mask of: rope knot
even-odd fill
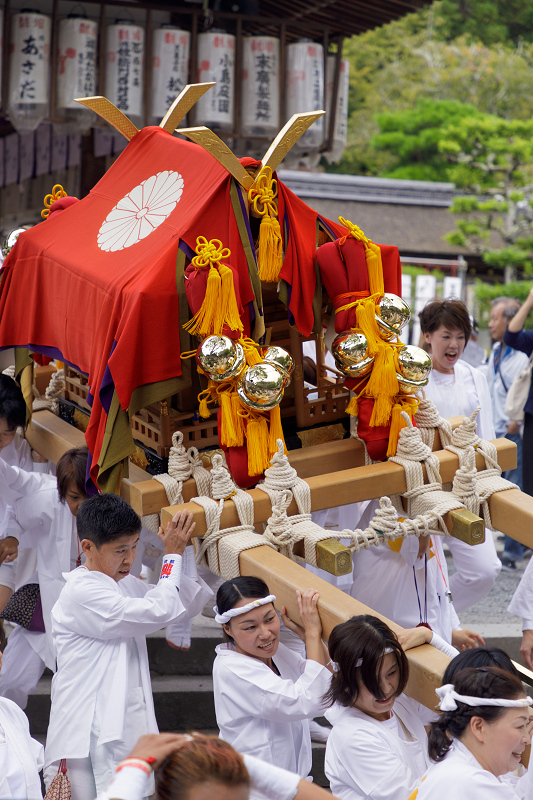
[[[296,471],[290,464],[284,448],[284,441],[278,438],[277,443],[277,451],[273,456],[271,460],[271,466],[265,470],[265,477],[264,484],[266,488],[280,491],[293,488],[298,480],[298,476]]]
[[[219,454],[213,455],[211,475],[212,487],[212,496],[215,500],[228,499],[232,497],[236,494],[236,488],[232,478],[228,470],[224,465],[222,456]]]

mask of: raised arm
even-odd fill
[[[521,331],[530,312],[533,307],[533,287],[529,293],[527,298],[513,318],[509,321],[508,329],[512,334]]]

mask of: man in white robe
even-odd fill
[[[152,587],[130,575],[141,525],[138,517],[124,501],[114,495],[99,495],[85,501],[77,514],[78,533],[87,562],[66,576],[67,581],[52,611],[52,627],[57,657],[57,671],[52,683],[52,703],[45,755],[45,783],[49,785],[61,759],[67,759],[67,769],[72,785],[72,800],[92,800],[108,783],[118,762],[126,756],[140,734],[157,732],[151,687],[145,635],[163,627],[176,618],[199,613],[211,595],[207,586],[197,578],[192,548],[186,551],[194,525],[191,515],[178,513],[165,532],[159,531],[165,550],[160,582]]]

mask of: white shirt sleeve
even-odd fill
[[[225,664],[220,664],[218,701],[227,706],[228,713],[237,713],[276,722],[303,720],[310,718],[323,712],[325,708],[322,702],[322,698],[329,688],[332,674],[323,666],[312,660],[305,660],[304,668],[300,677],[295,681],[278,677],[270,670],[262,670],[259,674],[253,658],[241,660],[238,667],[229,669]],[[230,691],[226,692],[225,686],[231,687]],[[237,682],[240,688],[236,692]]]
[[[60,599],[54,609],[62,623],[80,635],[98,639],[109,639],[141,635],[158,630],[185,610],[180,598],[179,592],[171,580],[160,580],[156,586],[151,588],[141,597],[126,596],[101,580],[99,574],[94,580],[88,575],[84,580],[70,583],[64,588],[65,596]],[[180,556],[174,557],[181,560]]]
[[[251,755],[244,754],[243,758],[251,780],[252,788],[261,793],[271,800],[292,800],[298,791],[298,786],[301,780],[301,776],[279,767],[273,765]]]
[[[13,505],[21,497],[28,495],[37,491],[44,485],[54,479],[49,475],[26,471],[17,467],[10,466],[0,458],[0,491],[3,501],[9,505]]]
[[[533,624],[530,626],[533,614],[533,560],[530,559],[508,607],[510,613],[522,618],[524,621],[523,629],[533,629]]]

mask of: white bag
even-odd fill
[[[531,385],[533,365],[533,353],[532,353],[527,364],[515,378],[507,394],[504,411],[511,421],[522,422],[524,418],[524,407],[527,401],[529,394]]]

